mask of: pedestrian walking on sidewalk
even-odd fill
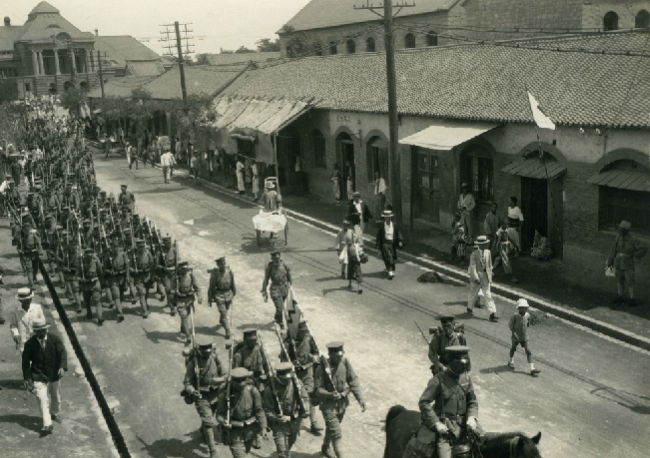
[[[363,234],[366,224],[372,220],[373,216],[367,204],[361,200],[361,192],[353,192],[353,198],[349,205],[347,219],[355,226],[355,230],[358,234],[361,243],[363,246]]]
[[[335,243],[335,248],[337,252],[338,259],[341,266],[341,278],[345,279],[347,271],[348,265],[348,238],[351,244],[354,237],[354,233],[351,228],[349,220],[344,220],[342,228],[337,235]]]
[[[534,364],[532,361],[532,354],[529,348],[528,333],[528,328],[530,324],[530,316],[528,312],[529,305],[526,299],[520,298],[517,302],[517,309],[510,319],[509,324],[509,328],[512,334],[511,339],[512,343],[509,355],[510,357],[508,365],[511,369],[515,369],[514,362],[514,355],[519,344],[525,351],[528,363],[530,364],[531,375],[535,377],[540,373],[540,370],[535,368]]]
[[[511,195],[510,200],[510,205],[507,210],[508,226],[508,234],[514,245],[515,250],[512,257],[518,257],[522,249],[520,237],[522,227],[524,220],[523,214],[521,210],[517,205],[518,201],[517,197]]]
[[[393,221],[393,215],[392,210],[386,209],[381,215],[383,221],[379,226],[376,238],[377,248],[381,254],[389,280],[394,278],[396,268],[395,263],[397,256],[397,249],[402,249],[403,245],[403,238],[401,232]]]
[[[175,162],[174,157],[170,151],[166,151],[161,157],[161,164],[163,173],[164,183],[169,183],[171,170]]]
[[[251,166],[252,180],[252,191],[254,198],[253,202],[257,202],[260,197],[260,188],[258,168],[256,163],[257,162],[253,161]]]
[[[496,313],[496,306],[491,294],[492,272],[493,269],[491,255],[489,248],[489,239],[485,236],[478,236],[475,242],[475,249],[470,256],[470,263],[468,271],[470,278],[470,287],[467,308],[467,313],[473,316],[473,310],[479,295],[479,291],[482,291],[488,309],[490,313],[489,320],[492,322],[498,322],[499,318]]]
[[[629,305],[634,306],[639,305],[634,296],[635,276],[635,258],[639,259],[645,255],[648,249],[639,245],[635,237],[630,233],[631,227],[631,223],[627,221],[622,221],[619,225],[619,234],[616,238],[610,252],[607,263],[607,267],[613,267],[618,286],[618,295],[614,303],[619,304],[625,302],[624,295],[625,286],[627,285],[629,297]]]
[[[473,211],[476,206],[475,200],[473,196],[469,191],[468,183],[462,183],[461,188],[461,193],[458,200],[457,208],[461,215],[461,221],[465,226],[469,243],[473,240],[474,233],[473,228]]]
[[[236,172],[237,186],[238,194],[245,195],[245,189],[244,174],[245,168],[244,164],[239,156],[237,159],[235,171]]]
[[[332,188],[334,199],[336,204],[340,204],[341,190],[340,183],[342,176],[337,163],[335,163],[333,167],[333,171],[332,171],[330,179],[332,183]]]
[[[10,330],[17,349],[22,354],[25,344],[34,334],[33,327],[34,322],[45,321],[45,317],[41,305],[32,302],[33,297],[33,293],[30,288],[20,288],[15,297],[19,301],[20,305],[15,307],[10,313]]]
[[[512,283],[519,283],[519,280],[514,275],[511,261],[509,257],[509,254],[512,250],[513,243],[509,237],[507,230],[507,222],[503,221],[501,226],[497,231],[495,237],[496,249],[493,266],[493,272],[501,263],[503,266],[504,273],[509,276]]]
[[[39,407],[43,420],[42,434],[51,434],[53,430],[52,420],[61,423],[60,412],[61,405],[60,386],[60,381],[63,376],[64,372],[68,370],[67,363],[67,354],[63,342],[58,336],[48,333],[49,324],[44,319],[33,322],[34,335],[26,342],[24,351],[22,355],[22,367],[23,375],[28,391],[35,393],[39,401]]]

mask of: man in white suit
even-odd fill
[[[492,272],[493,268],[491,254],[489,248],[490,240],[485,236],[479,236],[475,242],[475,249],[470,256],[469,274],[470,276],[470,287],[467,308],[467,313],[473,316],[473,310],[480,291],[482,291],[488,309],[490,313],[489,320],[492,322],[498,322],[499,318],[496,313],[496,306],[491,295],[490,287],[492,282]]]

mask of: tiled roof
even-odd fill
[[[331,27],[361,22],[378,21],[380,17],[368,10],[354,10],[355,1],[349,0],[312,0],[285,24],[292,27],[297,31]],[[460,0],[424,0],[415,2],[415,6],[402,9],[399,15],[400,17],[431,13],[448,10]],[[362,0],[357,0],[358,6],[366,3]],[[383,2],[379,1],[370,1],[378,5]]]
[[[126,71],[125,75],[128,76],[143,77],[158,76],[165,72],[161,61],[127,61]]]
[[[178,99],[182,98],[179,68],[176,67],[156,78],[117,78],[105,84],[105,96],[130,97],[134,88],[140,87],[152,94],[152,98],[161,100]],[[185,66],[185,72],[186,84],[188,95],[199,94],[213,95],[242,73],[235,71],[217,70],[208,66]],[[101,92],[99,88],[89,92],[88,97],[93,98],[101,98]]]
[[[245,64],[251,61],[256,62],[262,62],[271,59],[276,59],[280,57],[280,52],[256,52],[252,53],[242,53],[220,54],[205,54],[210,65],[217,66],[222,65]]]
[[[14,51],[14,42],[16,38],[22,31],[22,26],[0,26],[0,51]]]
[[[500,122],[533,122],[526,93],[527,89],[535,96],[545,114],[556,124],[608,126],[650,127],[648,108],[650,104],[650,58],[644,57],[516,48],[516,44],[508,43],[508,47],[495,44],[465,45],[404,50],[396,52],[399,112],[407,115]],[[385,57],[383,53],[362,53],[291,60],[279,65],[272,64],[248,71],[223,92],[224,96],[291,99],[298,100],[315,98],[315,107],[334,110],[383,113],[387,111]],[[648,32],[619,34],[606,37],[580,37],[581,46],[608,52],[624,49],[639,52],[643,50],[648,37]],[[549,48],[564,46],[570,39],[559,39],[554,43],[545,39],[545,45]]]
[[[47,2],[46,1],[42,1],[37,5],[33,9],[29,14],[30,15],[38,14],[43,13],[59,13],[59,10]]]
[[[29,16],[28,20],[22,27],[22,31],[16,39],[33,41],[38,40],[51,40],[52,35],[55,35],[61,32],[65,32],[69,34],[72,39],[87,41],[88,35],[82,32],[63,17],[59,13],[55,8],[51,12],[46,9],[52,6],[42,1]],[[40,11],[34,13],[40,6]]]

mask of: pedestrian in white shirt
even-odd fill
[[[473,195],[469,191],[468,183],[462,183],[461,188],[461,193],[458,200],[457,207],[461,215],[461,223],[465,225],[468,242],[471,243],[473,239],[473,219],[472,221],[473,210],[476,205]]]
[[[236,173],[237,185],[238,193],[242,195],[245,194],[244,171],[245,167],[243,162],[241,161],[241,157],[238,157],[236,165]]]
[[[379,172],[375,172],[374,192],[376,204],[375,213],[377,215],[381,215],[385,209],[386,203],[386,196],[387,186],[385,181],[383,177],[381,177]]]
[[[171,169],[175,163],[175,160],[173,155],[170,151],[166,151],[161,157],[161,164],[163,173],[164,183],[169,183]]]
[[[36,321],[45,321],[45,317],[41,305],[32,302],[33,296],[31,289],[26,287],[18,290],[16,298],[21,304],[15,307],[11,312],[10,317],[10,330],[17,349],[22,353],[27,340],[34,335],[33,324]]]
[[[251,166],[252,178],[252,190],[254,197],[254,201],[255,203],[258,199],[259,201],[260,194],[259,177],[258,168],[255,161],[254,160]]]
[[[510,205],[507,210],[508,226],[507,232],[509,237],[513,242],[516,251],[512,257],[517,257],[521,249],[521,243],[520,239],[521,227],[523,224],[524,218],[520,208],[517,206],[518,200],[516,196],[510,196]]]

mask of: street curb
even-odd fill
[[[523,290],[492,283],[491,290],[507,299],[514,301],[520,298],[525,298],[531,306],[568,321],[588,328],[612,338],[646,350],[650,350],[650,339],[598,320],[580,314],[572,311],[560,303],[548,301],[542,297],[529,293]],[[403,251],[399,254],[402,258],[428,269],[462,282],[469,282],[469,274],[463,270],[455,268],[421,257]],[[341,229],[328,223],[290,209],[283,207],[287,215],[294,219],[317,227],[334,235]],[[254,207],[258,205],[230,190],[220,185],[203,180],[202,185],[215,191],[223,193],[242,202],[246,202]],[[364,234],[364,240],[374,244],[375,238]],[[376,250],[365,247],[366,251],[371,251],[380,255]],[[161,167],[156,164],[157,169]]]
[[[132,458],[132,456],[115,418],[109,406],[88,360],[78,339],[70,321],[64,308],[60,301],[58,294],[44,265],[42,260],[39,260],[39,270],[46,284],[52,300],[60,319],[66,331],[68,338],[83,369],[85,377],[88,382],[97,401],[114,443],[116,450],[121,458]]]

